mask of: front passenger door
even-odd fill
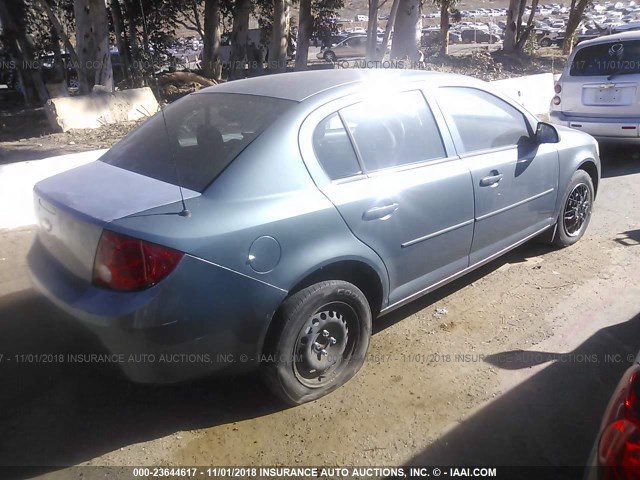
[[[440,87],[436,93],[438,102],[451,131],[459,155],[472,173],[475,204],[475,225],[470,257],[471,265],[497,254],[516,243],[553,224],[559,173],[559,158],[555,144],[537,144],[531,126],[523,113],[513,105],[483,90],[466,87]]]

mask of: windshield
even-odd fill
[[[570,76],[603,76],[636,73],[640,73],[640,40],[617,42],[605,43],[582,48],[577,52],[571,65]]]
[[[166,130],[162,116],[159,112],[128,135],[102,156],[100,161],[150,177],[177,185],[177,167],[182,187],[201,192],[261,133],[295,102],[275,98],[250,95],[221,93],[203,93],[186,97],[164,108],[167,126]]]

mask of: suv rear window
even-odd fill
[[[178,174],[183,187],[201,192],[257,137],[286,110],[296,103],[292,101],[274,98],[240,94],[214,93],[205,93],[187,96],[165,108],[166,129],[161,112],[155,115],[129,134],[101,157],[103,162],[172,184],[178,184]]]
[[[577,51],[571,66],[570,71],[570,76],[602,76],[616,74],[635,74],[640,73],[640,40],[632,40],[634,41],[616,42],[612,42],[585,47]]]

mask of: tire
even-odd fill
[[[583,170],[577,170],[573,175],[571,180],[564,195],[561,210],[557,221],[556,230],[552,243],[558,246],[564,247],[572,245],[581,239],[585,232],[590,222],[594,199],[594,190],[593,183],[590,176]]]
[[[337,59],[335,53],[329,50],[330,51],[325,52],[324,57],[325,61],[332,63],[334,63]]]
[[[284,301],[266,338],[262,367],[263,379],[270,390],[287,404],[296,405],[315,400],[338,388],[352,378],[362,367],[370,341],[372,316],[369,304],[364,294],[354,285],[344,281],[333,280],[314,284],[296,293]]]
[[[540,41],[540,46],[543,47],[550,47],[552,44],[551,40],[545,38]]]

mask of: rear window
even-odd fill
[[[612,42],[585,47],[577,51],[571,66],[570,71],[571,76],[606,76],[614,74],[635,74],[640,73],[640,40],[617,42]]]
[[[242,94],[208,93],[188,96],[163,109],[166,123],[159,112],[128,135],[100,158],[103,162],[172,184],[178,184],[178,174],[183,187],[201,192],[256,138],[273,122],[296,102],[287,100]]]

